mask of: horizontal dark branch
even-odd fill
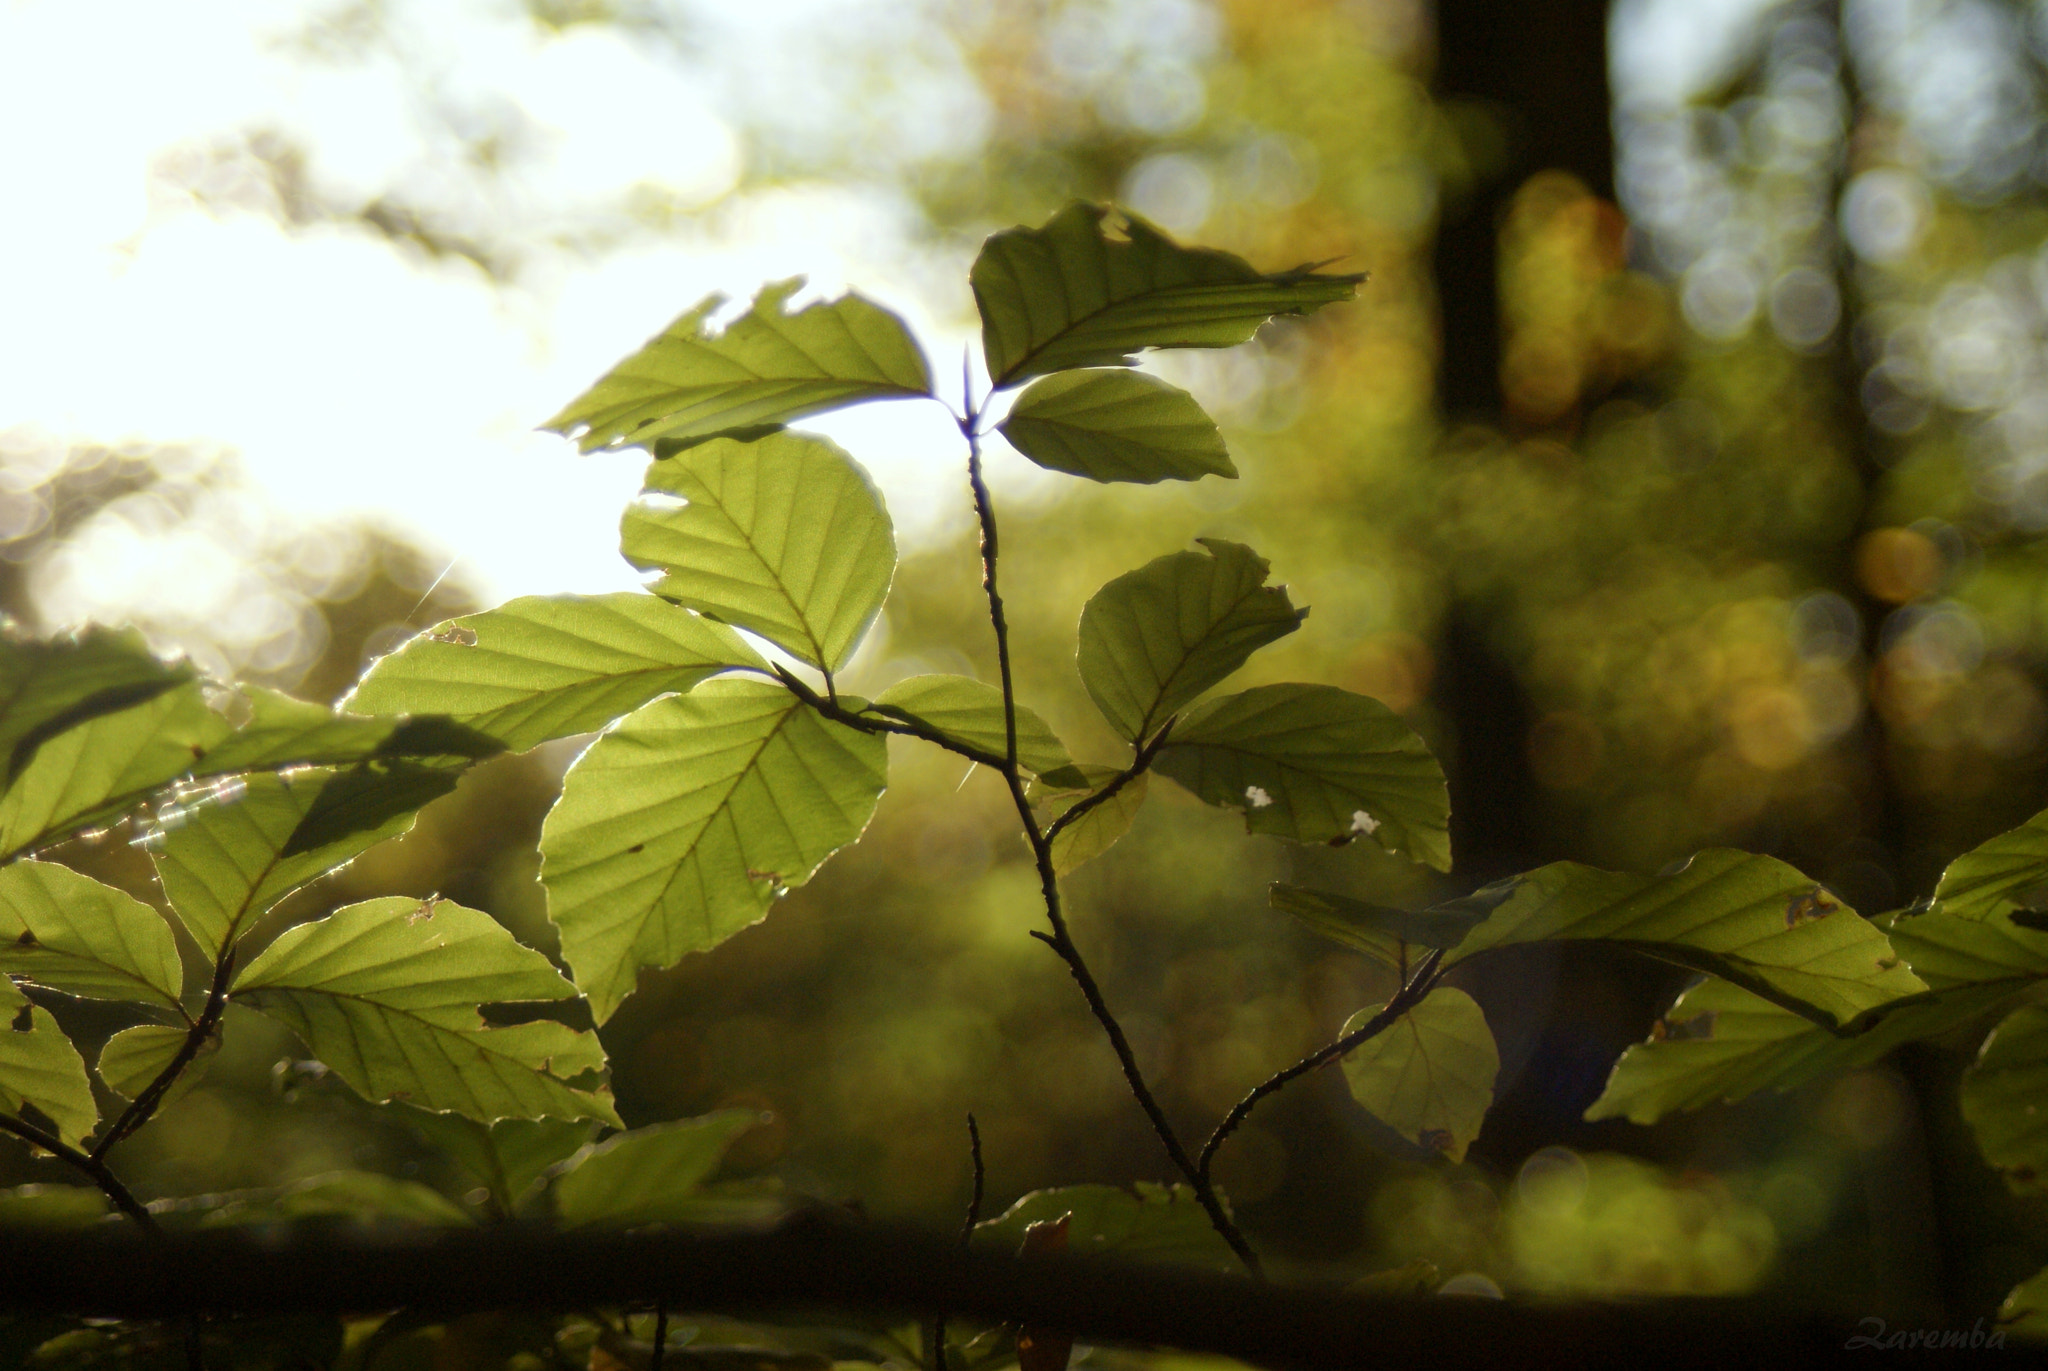
[[[441,1314],[505,1308],[557,1310],[665,1301],[672,1312],[763,1313],[785,1308],[912,1316],[932,1311],[1067,1330],[1084,1341],[1156,1345],[1221,1354],[1277,1369],[1394,1366],[1444,1368],[1577,1367],[1676,1368],[1813,1363],[1841,1349],[1857,1329],[1852,1321],[1788,1312],[1758,1302],[1706,1300],[1548,1306],[1468,1298],[1366,1299],[1328,1287],[1289,1287],[1070,1253],[1020,1258],[907,1231],[807,1218],[766,1233],[562,1233],[531,1227],[404,1233],[239,1229],[151,1235],[113,1230],[0,1230],[0,1307],[122,1318],[411,1308]]]

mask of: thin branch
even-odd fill
[[[1130,783],[1149,769],[1157,753],[1166,743],[1176,720],[1169,718],[1165,725],[1139,749],[1132,764],[1109,781],[1100,789],[1086,796],[1054,819],[1046,828],[1045,837],[1048,843],[1081,817],[1112,798]]]
[[[122,1212],[147,1233],[160,1234],[161,1230],[154,1217],[100,1159],[70,1146],[46,1131],[18,1118],[0,1114],[0,1131],[9,1132],[55,1156],[83,1174]]]
[[[1108,1038],[1131,1091],[1175,1165],[1193,1189],[1216,1231],[1254,1275],[1263,1272],[1259,1259],[1223,1205],[1212,1184],[1196,1168],[1144,1078],[1129,1041],[1071,935],[1064,915],[1050,836],[1038,827],[1017,762],[1016,706],[1008,626],[997,578],[998,536],[992,500],[982,472],[977,412],[970,409],[958,425],[969,446],[968,476],[981,534],[980,548],[990,621],[995,635],[1005,718],[1006,752],[1001,768],[1034,858],[1051,933],[1032,932],[1064,961],[1089,1007]],[[1095,803],[1102,802],[1115,792],[1107,787]]]
[[[960,741],[921,723],[868,713],[856,713],[821,695],[780,664],[775,664],[774,672],[782,684],[820,715],[858,731],[874,735],[892,734],[920,739],[999,772],[1005,767],[1005,757]]]
[[[1205,1180],[1209,1175],[1214,1158],[1222,1143],[1238,1128],[1260,1101],[1297,1078],[1336,1060],[1384,1031],[1429,993],[1434,985],[1444,950],[1432,949],[1419,964],[1414,974],[1373,1018],[1356,1030],[1341,1037],[1259,1084],[1231,1110],[1205,1143],[1196,1166]]]
[[[970,1112],[967,1118],[973,1176],[973,1189],[959,1237],[959,1246],[964,1250],[971,1240],[973,1231],[979,1220],[985,1192],[985,1169],[981,1138],[975,1116]]]
[[[969,1246],[975,1226],[978,1222],[984,1196],[985,1170],[978,1124],[971,1111],[967,1116],[973,1175],[973,1188],[957,1244],[963,1252]],[[950,1371],[945,1349],[947,1315],[940,1313],[933,1316],[927,1330],[928,1361],[933,1371]]]
[[[1004,770],[1025,813],[1026,826],[1035,832],[1035,823],[1030,817],[1017,772],[1017,733],[1015,691],[1007,620],[997,581],[998,535],[992,499],[983,475],[978,430],[979,412],[970,406],[959,424],[969,447],[968,476],[980,531],[980,557],[983,569],[983,581],[996,643],[1003,704],[1006,741]]]
[[[656,1301],[656,1320],[653,1336],[652,1349],[649,1362],[649,1371],[662,1371],[668,1322],[667,1301]]]
[[[234,948],[230,946],[223,953],[215,967],[206,1002],[198,1018],[194,1020],[177,1052],[158,1075],[142,1090],[97,1143],[91,1154],[95,1161],[101,1161],[113,1147],[147,1123],[178,1079],[217,1030],[226,1005],[235,962]]]

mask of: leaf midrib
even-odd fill
[[[778,569],[771,565],[758,546],[751,529],[743,526],[730,510],[721,492],[713,496],[709,484],[696,471],[688,471],[693,480],[707,495],[705,502],[717,511],[741,537],[746,549],[772,581],[774,590],[789,607],[811,648],[812,664],[827,673],[832,669],[810,617],[798,604]],[[792,502],[791,515],[793,520],[795,507]]]
[[[534,1067],[485,1040],[496,1030],[479,1017],[477,1029],[468,1031],[449,1027],[424,1017],[424,1013],[380,1001],[365,993],[343,991],[324,986],[294,984],[286,982],[268,982],[258,986],[236,989],[235,998],[258,999],[265,993],[317,995],[340,1003],[364,1006],[376,1013],[413,1023],[426,1032],[431,1042],[447,1037],[474,1046],[477,1051],[495,1061],[511,1063],[524,1072],[532,1072],[576,1096],[583,1096],[553,1071],[552,1057],[546,1067]],[[357,1057],[369,1061],[352,1020],[345,1019],[357,1044]],[[465,995],[436,1007],[460,1007],[472,1001]],[[443,1050],[442,1055],[452,1061],[452,1056]],[[475,1001],[476,1006],[494,1001]],[[465,1079],[458,1067],[457,1078]]]
[[[1149,735],[1161,705],[1200,649],[1217,638],[1219,627],[1224,624],[1246,604],[1263,592],[1279,588],[1266,585],[1262,576],[1260,582],[1234,599],[1223,614],[1212,617],[1202,636],[1195,643],[1184,645],[1180,657],[1166,677],[1160,680],[1152,700],[1141,720],[1138,736],[1139,741]],[[1235,668],[1214,684],[1219,684],[1239,668]]]

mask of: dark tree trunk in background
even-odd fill
[[[1498,119],[1507,140],[1506,163],[1462,202],[1446,203],[1434,258],[1443,343],[1439,385],[1443,409],[1450,421],[1501,422],[1497,233],[1505,206],[1517,187],[1536,171],[1555,167],[1576,175],[1597,195],[1612,198],[1613,159],[1606,43],[1607,0],[1438,0],[1436,94],[1444,100],[1476,104]],[[1485,879],[1526,868],[1552,856],[1532,820],[1539,807],[1525,749],[1531,708],[1515,672],[1489,641],[1487,606],[1460,599],[1452,605],[1440,638],[1436,699],[1453,724],[1455,743],[1451,764],[1453,844],[1461,873]]]
[[[1516,188],[1534,172],[1552,167],[1571,172],[1602,198],[1613,198],[1613,156],[1606,44],[1607,0],[1438,0],[1436,92],[1441,100],[1476,102],[1499,117],[1507,139],[1507,165],[1463,203],[1446,205],[1434,260],[1443,327],[1442,402],[1449,417],[1497,421],[1501,407],[1496,241],[1501,212]]]

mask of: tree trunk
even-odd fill
[[[1501,416],[1501,335],[1497,275],[1497,233],[1513,192],[1535,171],[1557,167],[1578,176],[1596,194],[1611,198],[1613,181],[1606,38],[1607,0],[1438,0],[1436,93],[1441,100],[1474,103],[1501,124],[1508,144],[1505,164],[1465,200],[1445,205],[1435,255],[1441,338],[1440,398],[1447,419],[1498,423]],[[1462,599],[1452,603],[1440,640],[1436,700],[1452,722],[1453,845],[1462,871],[1483,879],[1527,868],[1550,856],[1532,822],[1538,799],[1525,752],[1531,708],[1515,672],[1490,641],[1488,607]]]

